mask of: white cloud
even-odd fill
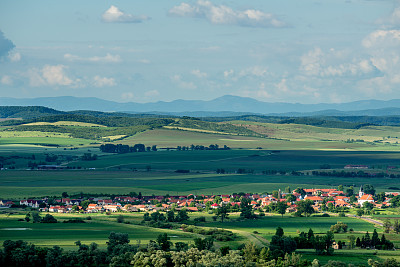
[[[12,85],[13,83],[13,81],[11,77],[7,75],[4,75],[1,79],[1,83],[5,85]]]
[[[40,70],[36,68],[29,69],[28,74],[30,85],[34,87],[45,86],[72,86],[72,87],[76,86],[80,83],[80,79],[73,79],[68,76],[64,70],[68,68],[63,65],[46,65]]]
[[[58,65],[54,66],[47,65],[43,67],[42,71],[42,75],[43,77],[49,85],[62,85],[64,86],[73,84],[73,80],[68,77],[64,71],[64,69],[67,67],[62,65]]]
[[[381,18],[377,20],[377,24],[383,27],[384,28],[394,28],[400,25],[400,6],[396,6],[398,7],[394,7],[393,11],[387,16]],[[398,1],[398,4],[400,4],[400,1]]]
[[[210,1],[198,0],[195,4],[191,5],[187,3],[183,3],[170,9],[169,14],[173,16],[184,17],[203,18],[214,24],[236,25],[250,27],[263,27],[261,28],[270,27],[277,28],[286,26],[286,23],[276,18],[273,14],[260,11],[259,10],[249,9],[242,11],[234,10],[226,5],[215,5]]]
[[[146,91],[144,95],[147,97],[155,97],[160,95],[159,91],[157,90],[149,90],[151,91]]]
[[[128,100],[130,100],[134,99],[134,94],[131,92],[126,92],[121,94],[121,99],[126,101]]]
[[[126,13],[122,11],[112,4],[111,7],[102,14],[102,21],[108,23],[140,23],[146,20],[147,20],[151,19],[147,16],[142,15],[138,16]]]
[[[287,81],[286,79],[282,79],[280,82],[275,85],[276,90],[280,93],[288,93],[289,91],[289,89],[287,85]]]
[[[239,76],[242,77],[249,76],[262,77],[266,75],[267,73],[267,69],[260,66],[255,66],[248,68],[244,70],[240,71]]]
[[[189,82],[183,81],[180,75],[175,75],[171,77],[171,80],[175,83],[181,88],[186,89],[196,89],[197,87],[193,82]]]
[[[115,79],[113,78],[101,77],[97,75],[93,78],[93,85],[96,87],[111,87],[116,85]]]
[[[300,70],[303,74],[310,76],[328,77],[341,76],[352,76],[363,75],[375,72],[376,68],[370,59],[358,59],[354,58],[349,60],[346,54],[342,51],[337,51],[332,49],[327,52],[324,52],[318,47],[309,51],[305,54],[301,56],[300,61],[301,61]]]
[[[192,69],[191,74],[199,78],[205,78],[209,75],[207,73],[203,72],[202,72],[198,69],[194,70],[193,71]]]
[[[224,78],[228,78],[230,76],[234,74],[234,70],[231,69],[231,70],[224,71]]]
[[[10,53],[9,56],[8,56],[11,62],[17,62],[21,60],[21,56],[20,53],[16,52],[17,53]]]
[[[72,62],[76,61],[79,62],[95,62],[114,63],[118,63],[122,61],[120,56],[118,55],[114,55],[107,53],[106,56],[100,57],[101,56],[88,57],[88,58],[77,56],[78,55],[66,54],[64,55],[64,59],[65,59]]]
[[[239,70],[241,71],[228,70],[224,71],[224,78],[227,79],[229,78],[233,81],[238,81],[238,80],[243,78],[252,79],[259,79],[267,76],[268,72],[266,68],[261,66],[252,66],[254,67],[249,67],[245,69]]]
[[[362,45],[367,48],[390,47],[399,47],[400,45],[400,30],[378,30],[371,33],[362,41]]]
[[[395,25],[400,25],[400,7],[396,7],[393,11],[391,15],[389,16],[388,21],[390,24]]]

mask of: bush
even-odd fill
[[[46,214],[46,215],[41,221],[41,223],[57,223],[57,219],[55,219],[52,215],[48,214]]]
[[[120,214],[117,218],[117,223],[123,223],[124,221],[124,217],[121,215]]]
[[[196,218],[193,220],[196,222],[206,222],[206,218],[203,216],[200,217]]]
[[[66,220],[62,222],[64,223],[86,223],[84,220],[80,219],[69,219],[71,220]]]

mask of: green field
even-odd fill
[[[265,133],[268,137],[264,138],[247,136],[209,134],[192,131],[185,131],[161,129],[157,129],[143,132],[118,142],[131,145],[137,143],[143,143],[147,145],[157,144],[161,147],[176,147],[177,145],[186,146],[193,144],[207,145],[216,143],[222,145],[227,145],[232,148],[255,149],[259,147],[266,149],[281,150],[333,150],[384,151],[394,151],[399,150],[400,145],[396,144],[398,138],[392,138],[398,135],[397,127],[382,127],[375,130],[370,129],[350,130],[290,124],[289,125],[273,124],[266,131],[265,127],[252,129],[261,133]],[[358,142],[350,143],[344,142],[348,139],[362,139],[364,137],[366,142]],[[270,129],[273,129],[274,134],[269,134]],[[387,136],[392,136],[388,140]],[[372,142],[376,140],[380,142]],[[371,140],[371,143],[366,141]]]
[[[340,184],[350,186],[350,185],[373,184],[378,191],[388,191],[390,186],[398,186],[398,180],[386,178],[353,178],[306,176],[286,176],[267,175],[198,173],[188,174],[177,174],[173,172],[140,171],[136,172],[128,171],[81,171],[77,170],[65,171],[0,171],[0,197],[16,199],[22,198],[59,195],[64,191],[70,194],[91,193],[126,194],[133,191],[148,195],[163,195],[168,194],[173,195],[204,194],[230,194],[236,192],[251,192],[256,193],[271,192],[278,189],[284,190],[288,185],[293,189],[298,187],[309,188],[329,188],[336,187]]]
[[[87,244],[94,242],[100,245],[100,247],[105,248],[110,232],[121,232],[128,233],[132,244],[137,244],[139,239],[141,244],[147,244],[149,240],[155,240],[160,233],[167,232],[173,242],[179,241],[184,242],[191,241],[196,235],[174,230],[166,230],[146,227],[138,225],[128,224],[121,224],[116,222],[117,215],[90,214],[92,220],[81,223],[59,223],[53,224],[29,223],[17,220],[26,217],[22,215],[0,215],[0,243],[7,239],[14,240],[22,240],[30,242],[40,246],[52,246],[57,245],[66,248],[75,248],[74,242],[79,240]],[[56,214],[54,216],[60,221],[76,218],[85,218],[90,215],[68,214],[64,214],[60,215]],[[130,214],[124,214],[126,221],[129,221]]]

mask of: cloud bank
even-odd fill
[[[234,25],[246,27],[274,28],[278,28],[287,26],[285,22],[281,21],[272,14],[253,9],[249,9],[242,11],[234,10],[226,5],[214,5],[211,1],[200,0],[192,5],[184,2],[177,6],[176,6],[169,10],[169,15],[179,17],[188,17],[205,19],[213,24]]]

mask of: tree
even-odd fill
[[[373,208],[374,207],[372,203],[368,202],[364,202],[363,205],[363,209],[364,207],[367,211],[371,211]]]
[[[371,241],[371,245],[374,249],[378,244],[379,246],[380,242],[378,234],[375,228],[374,231],[372,235]]]
[[[283,228],[279,227],[277,227],[275,234],[276,236],[283,237],[284,236],[284,232]]]
[[[216,216],[220,218],[222,223],[225,220],[223,219],[228,219],[229,216],[228,209],[227,205],[223,204],[217,208],[216,212]]]
[[[343,185],[339,185],[338,187],[338,191],[343,191]]]
[[[195,238],[194,241],[194,246],[199,250],[210,250],[213,246],[213,239],[212,237],[208,237],[204,239],[199,238]]]
[[[334,237],[334,234],[330,231],[329,231],[323,236],[316,236],[314,240],[314,249],[315,249],[317,254],[319,255],[324,254],[328,255],[332,255],[334,250],[333,250],[332,246]]]
[[[241,200],[240,210],[241,209],[240,217],[248,219],[254,218],[253,209],[252,211],[252,206],[250,204],[250,200],[246,198],[242,197]]]
[[[330,231],[332,231],[334,233],[342,233],[340,232],[346,233],[347,231],[348,225],[344,223],[340,222],[337,222],[337,224],[333,225],[330,227]]]
[[[174,211],[170,210],[171,211],[167,211],[166,216],[167,214],[167,221],[170,222],[174,222],[175,220],[175,216]]]
[[[86,201],[82,201],[80,204],[81,208],[82,207],[85,211],[90,203],[90,201],[88,200],[84,200]]]
[[[183,242],[176,242],[175,245],[176,250],[179,251],[184,251],[188,250],[188,244]]]
[[[352,186],[350,188],[346,189],[346,196],[348,196],[349,197],[354,195],[354,190]]]
[[[255,262],[257,259],[258,255],[256,246],[251,242],[247,242],[245,246],[242,251],[243,252],[243,256],[246,262]]]
[[[38,212],[32,212],[32,215],[33,223],[37,223],[41,222],[42,218],[39,214]]]
[[[185,221],[189,219],[189,215],[188,217],[186,209],[183,209],[179,211],[175,219],[175,221],[180,222]]]
[[[107,242],[107,249],[109,253],[113,253],[115,248],[119,245],[121,245],[128,244],[130,241],[127,233],[119,233],[111,232],[108,238],[110,240]]]
[[[400,226],[399,221],[397,218],[396,220],[394,220],[393,226],[393,230],[397,235],[400,231]]]
[[[119,215],[117,218],[117,223],[123,223],[124,222],[124,218],[123,215]]]
[[[57,219],[55,219],[52,215],[48,214],[44,215],[46,216],[41,220],[41,223],[57,223]]]
[[[297,202],[297,211],[299,214],[303,214],[307,217],[311,215],[311,214],[315,212],[313,206],[313,202],[311,200],[307,199],[305,200],[304,200]]]
[[[287,194],[285,197],[288,203],[291,202],[295,202],[296,201],[296,197],[292,194]]]
[[[368,194],[375,195],[375,191],[376,191],[373,186],[374,185],[366,184],[363,186],[363,190],[365,194]]]
[[[383,225],[384,231],[385,233],[389,233],[392,228],[392,222],[391,224],[390,220],[386,219],[385,221],[384,219]]]
[[[172,246],[172,242],[168,240],[170,240],[170,239],[167,234],[168,233],[164,233],[157,236],[157,242],[160,247],[163,251],[169,251],[171,246]]]
[[[355,245],[355,243],[356,239],[354,235],[350,235],[349,237],[348,235],[349,243],[349,247],[350,249],[354,249]]]
[[[52,267],[60,267],[65,266],[65,261],[63,253],[63,249],[58,246],[54,246],[54,247],[50,249],[47,252],[46,259],[47,265],[45,266]]]
[[[361,245],[361,241],[359,237],[357,237],[356,242],[356,247],[361,247],[362,243]]]
[[[276,211],[283,216],[286,212],[287,207],[287,203],[283,201],[278,201],[276,208]]]
[[[386,196],[385,192],[381,192],[377,194],[376,193],[375,197],[374,197],[377,202],[380,203],[384,202],[386,198]]]
[[[69,196],[67,192],[63,192],[62,194],[62,198],[67,198]]]
[[[306,194],[305,190],[303,188],[299,187],[296,189],[295,188],[295,192],[300,194],[301,196],[305,196]]]

